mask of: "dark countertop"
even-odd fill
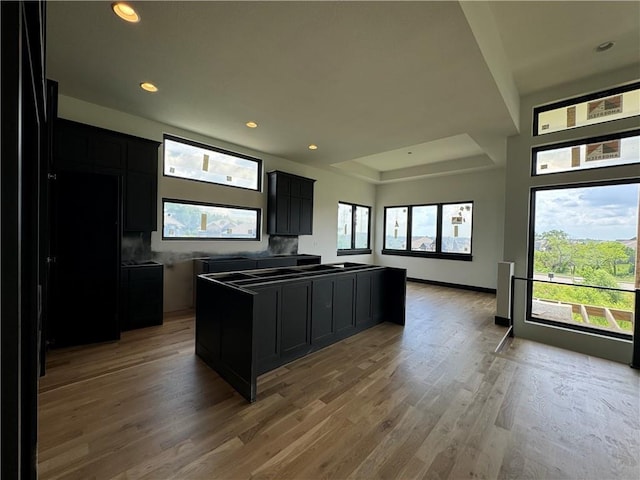
[[[339,263],[297,266],[250,270],[204,274],[198,276],[207,280],[218,282],[239,288],[244,288],[267,283],[301,279],[339,273],[381,269],[386,268],[382,266],[350,262],[343,262]]]

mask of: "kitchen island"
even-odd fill
[[[256,400],[256,380],[259,375],[385,321],[405,325],[406,270],[402,269],[355,263],[344,263],[312,265],[198,275],[197,280],[196,311],[196,354],[217,372],[251,403]]]

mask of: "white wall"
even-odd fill
[[[529,201],[531,188],[538,186],[638,177],[638,165],[624,166],[608,169],[582,170],[551,175],[531,177],[531,149],[535,146],[603,135],[615,131],[623,131],[640,126],[636,117],[532,137],[532,108],[565,99],[600,91],[638,79],[638,70],[635,66],[558,87],[531,95],[521,99],[521,134],[510,138],[508,144],[504,246],[504,260],[515,262],[515,276],[526,277],[528,258]],[[589,354],[623,362],[631,361],[631,342],[579,333],[559,328],[525,322],[523,281],[516,286],[514,329],[518,336]]]
[[[165,283],[164,312],[186,309],[192,306],[192,252],[205,252],[211,254],[225,254],[243,252],[258,252],[267,250],[266,217],[267,197],[265,192],[257,192],[162,176],[162,146],[159,151],[158,166],[158,230],[152,234],[152,251],[161,253],[165,263]],[[69,97],[60,95],[58,109],[59,117],[162,142],[164,132],[263,159],[263,171],[280,170],[315,179],[313,235],[299,237],[299,253],[320,254],[323,262],[343,261],[345,257],[337,258],[337,213],[338,201],[346,201],[374,207],[375,197],[375,186],[360,180],[273,156],[215,139],[215,131],[210,137],[197,134],[167,125]],[[244,241],[210,241],[196,240],[190,241],[162,240],[162,205],[160,200],[164,197],[262,208],[263,216],[262,240],[258,242]],[[348,258],[353,261],[372,263],[373,255],[361,255]]]
[[[406,268],[408,277],[485,288],[495,289],[497,278],[497,263],[502,259],[503,243],[505,172],[503,168],[472,173],[423,179],[407,182],[378,185],[376,197],[377,210],[375,214],[376,221],[375,235],[376,241],[375,262],[382,265]],[[389,206],[421,204],[474,201],[472,245],[472,254],[473,258],[472,262],[389,255],[381,255],[384,235],[384,207]]]

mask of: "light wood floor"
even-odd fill
[[[494,325],[495,300],[493,295],[409,283],[406,327],[384,324],[260,377],[257,403],[248,404],[193,354],[193,317],[175,316],[166,320],[164,326],[126,332],[119,343],[55,351],[49,355],[48,372],[40,384],[39,478],[102,479],[222,479],[249,478],[272,479],[388,479],[567,478],[605,480],[640,479],[640,374],[626,366],[518,339],[504,353],[492,353],[505,330]]]

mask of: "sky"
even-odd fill
[[[637,233],[639,193],[639,183],[633,184],[599,186],[597,187],[567,188],[556,190],[540,190],[535,193],[535,217],[536,235],[551,230],[561,230],[569,234],[570,238],[579,239],[606,240],[626,240],[636,237]]]

